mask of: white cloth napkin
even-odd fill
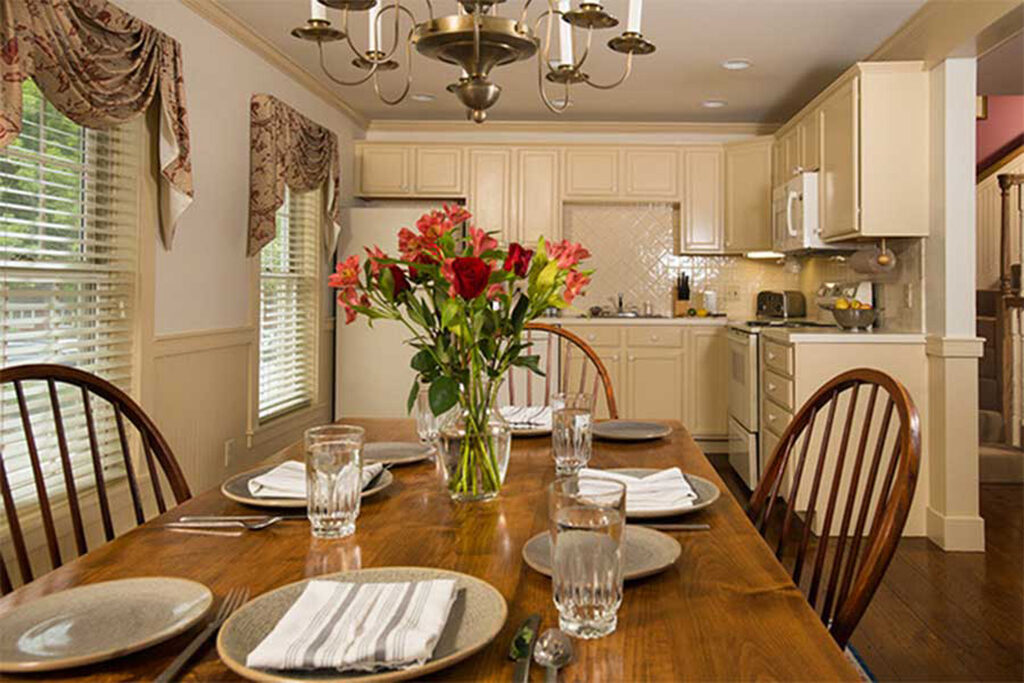
[[[288,461],[251,480],[247,484],[251,495],[262,498],[287,498],[304,499],[306,495],[306,477],[305,464],[297,461]],[[381,463],[363,464],[362,475],[362,489],[384,468]]]
[[[648,512],[692,507],[699,497],[678,467],[674,467],[657,472],[641,478],[608,471],[584,468],[578,475],[581,477],[612,480],[623,483],[626,487],[626,505],[627,513]],[[587,493],[587,481],[581,483],[581,492]]]
[[[501,409],[501,415],[513,429],[551,429],[552,423],[552,409],[548,406],[506,406]]]
[[[450,578],[417,582],[356,584],[321,580],[312,580],[298,599],[257,647],[248,654],[246,664],[251,667],[283,670],[302,669],[335,669],[343,671],[373,671],[379,669],[409,668],[429,660],[442,633],[456,596],[455,581]]]

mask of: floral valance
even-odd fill
[[[338,138],[334,132],[310,120],[280,100],[268,94],[255,94],[251,100],[249,229],[247,252],[249,256],[255,255],[276,236],[276,212],[284,203],[286,185],[291,191],[302,192],[324,187],[327,207],[322,236],[324,249],[328,254],[333,250],[336,227],[340,225],[340,170]]]
[[[165,247],[170,249],[177,219],[193,199],[193,188],[188,125],[182,74],[180,43],[105,0],[0,0],[0,125],[0,150],[20,135],[22,123],[22,82],[32,76],[48,101],[77,124],[92,128],[104,128],[122,124],[144,113],[158,94],[160,99],[161,235]]]

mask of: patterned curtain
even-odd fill
[[[308,191],[326,185],[324,196],[329,198],[322,232],[323,246],[327,255],[333,251],[336,229],[340,224],[340,169],[338,140],[334,132],[313,122],[280,100],[268,94],[255,94],[251,100],[249,229],[247,255],[253,256],[274,239],[276,232],[276,212],[284,202],[285,186],[296,192]]]
[[[105,0],[0,0],[0,150],[21,133],[22,82],[32,76],[47,99],[68,118],[85,127],[100,128],[116,126],[144,113],[157,95],[160,101],[161,235],[165,248],[170,249],[177,220],[192,201],[193,187],[187,111],[185,104],[180,45],[176,41]]]

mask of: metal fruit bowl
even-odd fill
[[[841,328],[850,330],[857,329],[868,329],[873,325],[877,316],[877,309],[850,309],[833,309],[832,312],[837,323]]]

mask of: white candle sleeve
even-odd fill
[[[559,35],[559,63],[563,65],[572,65],[574,61],[572,41],[572,25],[562,19],[562,16],[556,15],[555,19],[558,23]],[[566,14],[570,9],[570,0],[559,0],[558,7],[559,11]]]
[[[317,0],[310,0],[310,18],[318,20],[326,20],[327,17],[326,12],[327,7],[323,5]]]
[[[369,51],[375,51],[379,50],[379,31],[377,18],[380,12],[380,2],[367,9],[368,19],[368,33],[369,37],[368,48]]]
[[[642,10],[643,0],[630,0],[628,10],[627,32],[637,33],[641,33]]]

